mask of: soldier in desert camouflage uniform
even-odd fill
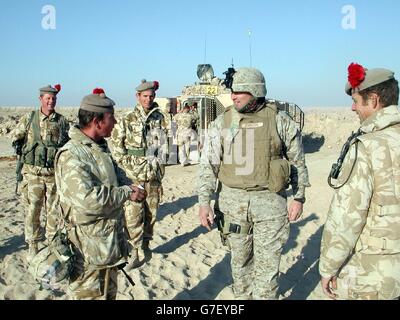
[[[200,125],[200,117],[198,111],[198,107],[197,102],[193,102],[190,107],[190,112],[189,112],[192,116],[192,128],[197,134],[199,133]]]
[[[29,246],[28,260],[38,251],[38,242],[43,240],[40,225],[40,215],[43,205],[46,216],[46,237],[50,238],[54,235],[56,228],[56,219],[50,214],[56,193],[56,188],[54,178],[54,158],[57,150],[68,141],[69,122],[63,116],[55,111],[57,96],[61,88],[60,84],[53,87],[49,86],[40,89],[40,109],[23,116],[13,132],[12,142],[14,147],[20,150],[20,154],[23,165],[22,173],[23,179],[21,186],[21,193],[26,210],[25,223],[25,239]]]
[[[114,117],[114,102],[106,96],[102,89],[95,89],[93,93],[83,98],[79,111],[79,125],[72,127],[70,131],[71,140],[57,153],[56,162],[56,180],[59,202],[68,231],[68,237],[74,246],[76,257],[74,268],[69,287],[70,293],[73,299],[115,299],[117,292],[117,276],[118,266],[124,265],[128,253],[127,242],[124,226],[123,204],[128,200],[137,201],[144,200],[145,192],[132,184],[112,158],[106,142],[104,138],[109,137],[116,121]]]
[[[337,181],[336,190],[331,203],[322,238],[319,268],[323,292],[332,299],[394,299],[400,297],[400,114],[398,108],[399,87],[392,71],[385,69],[365,69],[357,64],[350,64],[349,69],[349,81],[346,86],[346,93],[352,96],[353,101],[352,110],[359,115],[361,126],[350,142],[348,153],[340,156],[344,158],[342,169]]]
[[[211,196],[216,187],[217,177],[219,181],[215,211],[220,231],[226,238],[232,252],[231,263],[234,295],[238,299],[277,299],[277,282],[281,253],[289,234],[289,221],[296,221],[302,213],[305,197],[305,187],[309,185],[300,131],[296,123],[286,114],[278,111],[276,105],[267,103],[265,99],[266,92],[265,79],[261,72],[252,68],[242,68],[234,72],[232,82],[226,85],[232,89],[231,97],[234,105],[230,107],[210,125],[201,157],[199,176],[199,213],[201,224],[209,229],[214,220],[214,215],[210,205]],[[294,200],[287,210],[286,190],[290,180],[293,190]]]
[[[176,114],[174,117],[174,121],[176,122],[177,126],[177,133],[176,131],[177,139],[177,143],[179,150],[178,149],[179,155],[179,161],[182,166],[189,164],[190,147],[192,140],[194,140],[195,133],[192,128],[192,126],[194,119],[193,115],[190,112],[190,105],[185,105],[181,112]]]
[[[152,238],[154,225],[162,191],[162,179],[164,175],[164,169],[165,159],[160,161],[166,154],[166,139],[164,118],[156,103],[154,103],[155,93],[159,86],[158,82],[148,82],[142,79],[142,83],[136,88],[136,95],[138,102],[134,110],[121,119],[112,132],[113,152],[116,160],[126,172],[129,178],[139,183],[144,187],[148,194],[146,201],[140,204],[128,202],[125,207],[125,214],[127,227],[132,248],[131,253],[131,261],[128,268],[134,267],[139,263],[138,250],[141,238],[143,250],[149,250],[149,243]]]

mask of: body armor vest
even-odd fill
[[[60,132],[54,136],[52,133],[46,134],[46,139],[42,140],[40,133],[40,124],[39,111],[34,111],[31,115],[30,121],[33,134],[33,140],[23,146],[22,153],[22,160],[24,164],[36,166],[44,168],[52,168],[54,165],[54,161],[55,155],[59,147],[61,136]],[[60,118],[59,114],[56,114],[53,121],[58,124]],[[30,128],[28,128],[29,133]]]
[[[283,158],[282,142],[277,131],[276,121],[277,109],[275,105],[271,104],[267,104],[262,109],[255,113],[237,113],[232,107],[227,109],[224,114],[223,135],[223,157],[218,177],[221,182],[229,187],[249,190],[263,190],[267,189],[273,192],[278,192],[287,186],[290,173],[290,167],[288,161]],[[238,118],[233,122],[234,117]]]

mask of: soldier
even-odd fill
[[[192,120],[192,128],[197,134],[199,133],[200,121],[200,117],[198,111],[198,107],[197,102],[193,102],[191,106],[190,107],[190,114],[191,114],[193,119]]]
[[[190,106],[186,103],[181,112],[174,116],[174,120],[177,125],[177,131],[176,133],[177,137],[177,141],[179,156],[179,161],[182,166],[185,166],[189,164],[190,160],[189,161],[190,149],[191,141],[194,140],[194,132],[192,129],[192,125],[194,118],[190,111]]]
[[[218,198],[214,208],[221,235],[227,242],[231,250],[231,265],[233,280],[233,291],[237,299],[277,299],[277,294],[279,266],[282,249],[289,236],[289,221],[296,221],[302,213],[305,196],[305,187],[309,186],[301,135],[297,124],[285,113],[278,111],[275,104],[266,103],[266,93],[265,78],[259,70],[252,68],[239,68],[226,83],[232,91],[231,96],[234,105],[226,109],[209,127],[201,157],[199,169],[199,215],[201,224],[210,230],[210,224],[214,224],[214,215],[210,205],[211,196],[216,187],[216,181],[218,177]],[[290,179],[293,190],[294,200],[287,210],[286,190]]]
[[[116,121],[114,117],[114,102],[104,94],[104,90],[96,88],[93,93],[84,97],[78,113],[79,125],[73,126],[70,131],[71,140],[58,152],[56,159],[56,182],[58,191],[59,201],[68,232],[68,238],[74,245],[76,257],[74,268],[69,287],[70,293],[73,299],[115,299],[117,292],[117,275],[118,267],[124,265],[128,253],[127,242],[124,227],[123,205],[127,200],[142,201],[146,193],[135,185],[122,185],[130,182],[116,164],[113,159],[104,138],[109,137]]]
[[[167,139],[165,147],[168,152],[166,156],[166,160],[169,164],[170,163],[174,161],[173,142],[173,138],[174,134],[172,125],[173,123],[173,116],[171,113],[171,101],[169,101],[164,105],[159,107],[159,111],[161,112],[164,118],[165,130],[167,135]]]
[[[337,178],[337,183],[323,231],[319,267],[322,289],[327,296],[333,299],[394,299],[400,297],[400,114],[398,108],[399,87],[392,71],[385,69],[365,69],[360,65],[352,63],[349,67],[348,82],[344,91],[353,98],[352,110],[358,114],[361,125],[358,131],[350,137],[338,161],[340,173],[332,171],[330,178]]]
[[[57,218],[50,214],[56,193],[56,189],[54,177],[54,158],[58,149],[68,141],[68,136],[69,124],[65,117],[55,111],[57,96],[61,89],[60,85],[51,86],[49,85],[40,89],[40,109],[23,116],[15,129],[13,133],[12,143],[20,157],[19,161],[23,164],[22,173],[23,178],[20,190],[25,207],[26,212],[25,221],[25,241],[29,244],[28,261],[38,252],[38,242],[43,241],[43,236],[40,226],[40,215],[43,205],[46,216],[46,237],[49,241],[56,231]]]
[[[125,217],[130,240],[129,241],[132,247],[131,254],[131,261],[128,267],[130,269],[138,265],[139,261],[138,250],[142,238],[142,248],[148,252],[149,248],[149,243],[152,238],[156,215],[162,193],[162,179],[164,175],[164,165],[160,159],[160,151],[166,144],[166,139],[164,118],[157,105],[154,100],[159,85],[157,81],[149,82],[143,79],[142,82],[136,89],[136,96],[138,103],[132,112],[129,113],[117,124],[112,133],[113,150],[116,160],[126,172],[129,178],[140,183],[144,187],[148,194],[147,201],[139,204],[130,202],[125,205]]]

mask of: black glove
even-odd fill
[[[14,148],[16,154],[20,156],[21,154],[22,156],[22,150],[24,139],[19,139],[21,140],[17,140],[12,143],[12,147]]]

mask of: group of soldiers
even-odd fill
[[[70,127],[64,117],[54,111],[60,86],[40,88],[40,109],[23,117],[14,132],[13,142],[24,164],[21,191],[26,207],[25,236],[31,258],[38,252],[38,243],[44,239],[40,231],[40,210],[44,203],[47,214],[46,237],[50,242],[60,225],[66,226],[76,257],[68,288],[73,299],[116,299],[118,270],[124,267],[130,269],[139,266],[139,249],[149,253],[158,208],[162,194],[162,181],[165,171],[161,149],[168,132],[167,118],[154,101],[159,84],[143,80],[136,90],[137,106],[117,122],[114,116],[114,102],[99,88],[83,98],[78,114],[78,122]],[[264,75],[255,68],[241,68],[230,73],[224,83],[231,91],[232,105],[213,121],[207,131],[201,153],[198,176],[199,217],[201,224],[209,230],[216,223],[223,241],[230,249],[234,296],[238,299],[278,299],[279,264],[283,247],[289,236],[290,222],[300,219],[305,201],[305,189],[310,186],[300,130],[297,124],[274,104],[265,99],[267,93]],[[320,264],[321,283],[324,294],[334,299],[394,299],[400,296],[400,116],[398,108],[398,84],[392,71],[385,69],[366,69],[359,65],[351,64],[345,92],[353,97],[353,109],[360,117],[361,127],[349,140],[331,177],[338,180],[322,238]],[[181,165],[187,165],[193,128],[199,129],[198,113],[193,105],[185,105],[182,111],[174,117],[178,125],[177,136]],[[293,199],[288,208],[286,190],[291,184]],[[105,141],[111,136],[112,154]],[[212,194],[216,194],[215,205],[211,207]]]

